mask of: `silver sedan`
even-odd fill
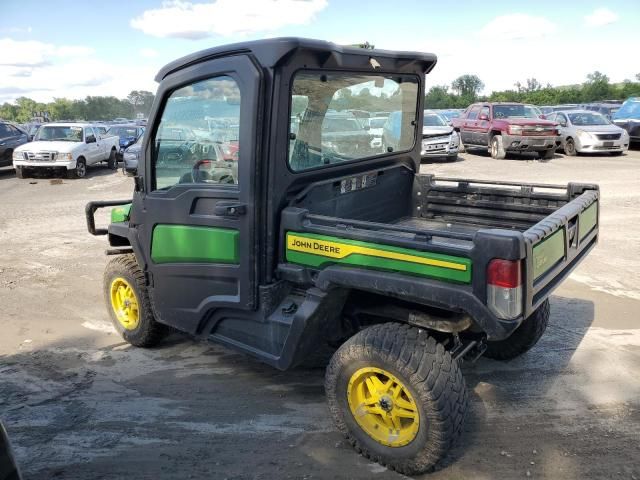
[[[627,131],[613,124],[605,117],[599,113],[586,110],[573,110],[571,111],[559,111],[547,116],[548,119],[558,123],[561,139],[561,147],[567,156],[574,156],[579,153],[610,153],[619,155],[628,150],[630,141]]]

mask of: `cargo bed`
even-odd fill
[[[484,305],[487,296],[486,273],[489,261],[496,258],[522,261],[524,317],[533,312],[597,242],[599,187],[588,184],[570,184],[565,186],[444,178],[437,178],[431,175],[415,175],[408,168],[396,167],[311,185],[295,197],[282,214],[282,241],[285,247],[283,262],[303,266],[315,271],[360,266],[369,270],[392,272],[419,276],[437,281],[455,283],[459,292],[467,288]],[[468,310],[468,300],[448,299],[459,310]],[[424,303],[438,304],[432,298]]]

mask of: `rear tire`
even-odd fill
[[[158,345],[169,329],[156,321],[153,314],[144,274],[140,268],[133,254],[114,256],[106,266],[103,279],[103,289],[106,303],[113,325],[126,342],[138,347],[150,347]],[[125,304],[128,298],[129,302],[128,308]]]
[[[490,149],[491,157],[495,159],[503,159],[506,157],[506,153],[504,149],[503,140],[502,135],[495,135],[491,138],[490,145]]]
[[[109,157],[107,163],[109,169],[113,169],[113,170],[117,169],[117,165],[116,150],[112,149]]]
[[[550,312],[550,304],[548,299],[544,303],[519,326],[511,336],[506,339],[498,341],[488,341],[486,350],[484,355],[490,358],[498,360],[511,360],[523,354],[532,348],[539,340],[547,328]]]
[[[463,377],[457,363],[446,350],[423,330],[397,323],[386,323],[373,326],[359,332],[341,346],[332,358],[326,371],[325,386],[329,408],[336,426],[358,453],[382,465],[406,475],[421,473],[434,468],[453,446],[461,434],[467,406],[467,394]],[[370,375],[361,381],[362,375]],[[359,404],[356,399],[364,399]]]

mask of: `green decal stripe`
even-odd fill
[[[238,242],[240,233],[236,230],[222,228],[160,224],[155,226],[152,237],[151,258],[156,263],[171,263],[186,262],[209,263],[220,263],[239,264]]]
[[[579,239],[581,240],[589,234],[593,230],[596,225],[597,221],[598,208],[598,204],[599,203],[595,202],[579,214]]]
[[[404,248],[321,235],[292,232],[288,231],[286,257],[289,262],[317,268],[321,268],[333,264],[341,264],[367,268],[401,272],[463,283],[471,283],[471,260],[467,258],[441,254],[424,252]]]
[[[533,247],[533,267],[534,279],[536,279],[553,267],[559,261],[565,258],[565,229],[560,229]]]
[[[130,216],[131,204],[128,204],[116,207],[111,210],[111,223],[118,223],[128,221]]]

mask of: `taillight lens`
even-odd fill
[[[522,278],[521,261],[516,261],[500,259],[493,259],[489,264],[487,271],[487,304],[491,311],[498,317],[504,319],[514,319],[522,313]]]

